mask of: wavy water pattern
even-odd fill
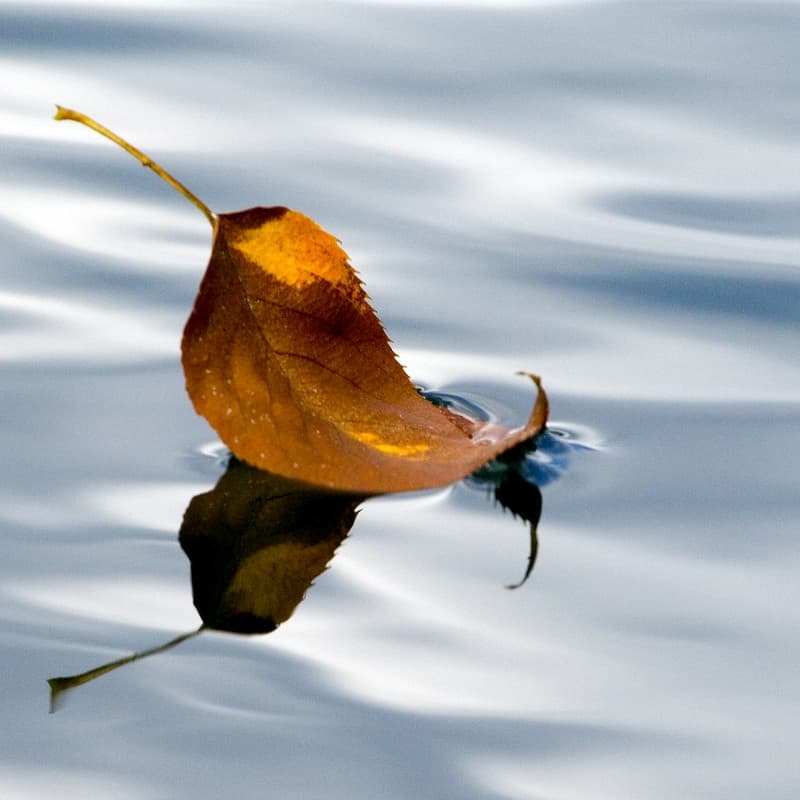
[[[0,378],[2,382],[0,629],[2,713],[0,798],[193,798],[245,797],[408,798],[796,798],[798,620],[800,395],[800,207],[799,2],[695,2],[274,2],[112,1],[0,3]],[[49,717],[46,678],[82,674],[197,629],[189,564],[177,541],[184,511],[220,479],[228,459],[184,395],[179,339],[208,256],[210,227],[195,209],[120,151],[81,127],[51,121],[55,102],[92,114],[146,150],[217,211],[282,204],[305,212],[342,240],[414,381],[427,391],[511,425],[529,414],[530,386],[515,371],[540,373],[551,400],[552,428],[516,467],[542,490],[536,566],[525,586],[506,591],[530,557],[529,525],[502,508],[481,479],[432,492],[372,499],[292,617],[266,637],[207,632],[82,685]]]

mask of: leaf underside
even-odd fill
[[[538,395],[531,417],[523,427],[512,429],[459,416],[422,398],[398,362],[358,277],[336,239],[303,214],[281,207],[260,208],[217,215],[212,254],[183,336],[182,353],[187,390],[197,412],[205,417],[236,456],[256,467],[300,481],[337,490],[370,494],[424,489],[450,484],[542,430],[547,418],[547,399],[535,375]]]

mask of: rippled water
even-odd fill
[[[10,798],[424,797],[429,798],[796,798],[798,791],[799,436],[800,198],[799,5],[794,2],[236,3],[129,2],[0,4],[1,229],[0,352],[3,387],[1,682],[3,705],[0,796]],[[447,490],[368,501],[339,553],[289,621],[267,637],[205,633],[69,691],[51,716],[46,678],[79,674],[197,629],[187,560],[176,537],[190,499],[211,489],[225,469],[213,435],[185,398],[178,357],[179,336],[208,256],[209,229],[202,215],[129,158],[82,127],[49,120],[55,102],[91,113],[157,158],[218,211],[281,203],[304,211],[342,239],[415,382],[513,422],[524,420],[531,397],[516,369],[540,372],[550,393],[553,430],[527,467],[543,488],[538,561],[530,581],[511,592],[528,559],[529,531],[474,481]]]

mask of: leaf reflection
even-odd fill
[[[149,656],[164,652],[199,634],[206,626],[202,626],[195,630],[181,635],[163,644],[105,664],[77,675],[65,677],[55,677],[47,680],[50,687],[50,713],[57,711],[63,700],[66,691],[89,682],[124,665],[140,660]]]
[[[231,457],[226,470],[213,489],[194,497],[188,505],[179,534],[180,544],[190,561],[193,602],[204,624],[198,629],[175,638],[165,644],[111,662],[78,675],[50,679],[50,711],[56,711],[66,692],[120,667],[167,650],[210,628],[242,634],[267,634],[289,619],[316,578],[324,571],[355,522],[358,507],[368,496],[327,491],[259,470]],[[518,460],[526,454],[518,453],[488,469],[475,474],[469,482],[492,493],[497,503],[530,524],[530,553],[522,581],[507,588],[516,588],[526,581],[534,566],[537,550],[537,526],[542,507],[541,491],[520,473]]]
[[[206,627],[238,633],[269,633],[289,618],[316,577],[324,570],[355,521],[357,507],[366,496],[328,492],[259,470],[232,458],[225,473],[212,490],[194,497],[187,508],[179,536],[180,544],[190,560],[194,604]]]
[[[520,518],[529,523],[530,547],[527,565],[522,579],[514,584],[508,584],[505,588],[516,589],[523,585],[529,577],[535,565],[538,549],[538,524],[542,510],[542,496],[538,486],[529,482],[515,470],[509,470],[502,481],[495,487],[494,492],[496,501],[515,516]]]

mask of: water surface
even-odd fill
[[[3,387],[1,686],[4,712],[0,780],[2,798],[384,797],[389,798],[796,798],[800,528],[799,446],[800,199],[798,4],[742,2],[292,3],[66,3],[0,4],[1,261],[0,352]],[[177,542],[182,515],[194,496],[209,491],[225,469],[212,433],[185,398],[178,354],[179,337],[208,255],[210,233],[203,217],[149,173],[86,129],[49,120],[55,102],[95,115],[162,162],[217,211],[281,204],[306,212],[342,240],[413,379],[428,390],[459,396],[511,423],[526,418],[532,394],[515,370],[537,371],[549,390],[554,430],[573,436],[549,472],[540,464],[543,504],[538,562],[530,581],[513,592],[528,557],[528,528],[473,484],[367,502],[335,558],[290,619],[266,637],[209,632],[80,687],[51,716],[46,678],[80,673],[198,628],[187,559]]]

